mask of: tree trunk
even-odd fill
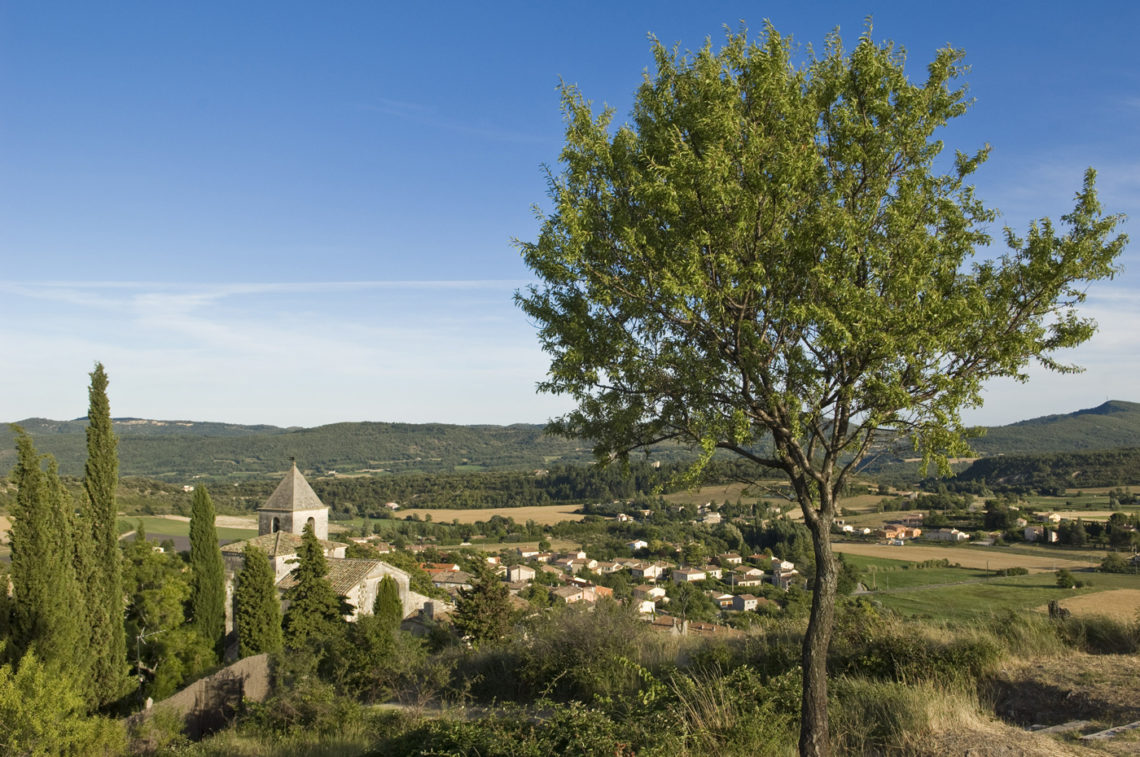
[[[837,589],[838,565],[830,546],[830,518],[820,518],[809,523],[812,534],[816,565],[816,578],[809,624],[803,641],[802,662],[803,684],[799,749],[800,755],[818,757],[830,755],[828,709],[827,664],[828,650],[832,633]]]

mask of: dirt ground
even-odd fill
[[[1123,621],[1131,621],[1140,617],[1140,589],[1116,589],[1073,597],[1061,601],[1061,606],[1075,615],[1104,615]],[[1047,606],[1041,606],[1038,610],[1047,613]],[[1135,683],[1140,687],[1140,678]]]
[[[916,562],[946,559],[963,567],[996,570],[1014,567],[1023,567],[1033,571],[1050,571],[1062,568],[1087,568],[1087,563],[1058,557],[1029,555],[1013,553],[1007,554],[967,547],[953,548],[914,545],[896,546],[881,544],[847,543],[838,542],[833,544],[834,551],[865,556]]]

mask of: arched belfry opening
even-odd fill
[[[277,533],[280,529],[280,521],[279,517],[274,517],[272,520],[271,533]]]

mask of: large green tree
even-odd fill
[[[247,544],[243,553],[243,565],[236,578],[235,595],[235,621],[239,644],[239,653],[241,657],[280,650],[283,646],[281,609],[274,583],[274,570],[266,554],[255,546]]]
[[[83,598],[75,571],[70,497],[61,483],[55,461],[49,457],[46,472],[30,437],[20,427],[14,427],[17,437],[17,465],[14,472],[17,494],[12,510],[11,549],[11,574],[13,587],[11,627],[11,644],[6,653],[14,663],[31,650],[44,665],[82,682],[87,655],[85,626],[83,622]],[[7,594],[6,583],[0,590]]]
[[[79,523],[91,547],[83,559],[89,572],[84,578],[87,588],[87,618],[90,634],[91,684],[99,703],[104,705],[116,701],[128,691],[130,684],[127,673],[124,615],[125,611],[116,523],[116,491],[118,483],[117,439],[113,431],[107,388],[108,378],[101,363],[97,363],[90,376],[88,422],[86,434],[87,452],[84,480],[85,497]]]
[[[316,537],[311,524],[305,524],[302,536],[302,543],[296,559],[297,566],[292,573],[293,584],[284,592],[284,599],[289,603],[283,618],[284,643],[291,648],[302,648],[310,640],[320,640],[331,636],[343,628],[344,620],[343,616],[348,609],[342,597],[338,595],[326,577],[329,570],[322,546]]]
[[[157,700],[162,700],[218,662],[213,643],[201,634],[193,624],[186,621],[184,608],[191,593],[190,579],[180,556],[156,549],[156,544],[148,540],[143,525],[140,521],[134,538],[123,545],[123,587],[127,600],[125,627],[135,665],[135,673],[140,684],[139,701],[149,696]]]
[[[812,536],[817,578],[803,652],[804,679],[800,747],[802,754],[828,753],[826,657],[833,623],[838,567],[828,537],[844,485],[873,444],[904,436],[920,447],[927,463],[966,449],[961,408],[980,405],[985,381],[1007,375],[1023,380],[1030,360],[1064,372],[1054,353],[1087,340],[1096,326],[1076,313],[1089,282],[1111,276],[1125,239],[1113,236],[1119,217],[1102,215],[1090,169],[1061,230],[1047,219],[1032,223],[1025,238],[1006,230],[1004,252],[986,248],[995,213],[977,198],[967,179],[987,159],[989,149],[942,159],[938,129],[967,111],[961,51],[938,50],[923,81],[910,81],[900,49],[873,41],[869,28],[849,52],[833,34],[821,53],[799,61],[790,41],[769,27],[758,42],[732,33],[722,48],[683,54],[654,43],[655,72],[647,73],[637,95],[630,124],[612,129],[612,112],[597,113],[573,86],[562,89],[567,132],[559,171],[548,178],[552,209],[534,242],[521,242],[522,256],[541,282],[516,295],[552,361],[542,389],[574,398],[578,408],[552,423],[555,431],[594,440],[599,460],[624,459],[632,451],[667,439],[689,443],[710,456],[719,448],[788,478]]]
[[[188,606],[190,621],[202,637],[208,640],[217,653],[221,654],[225,627],[225,584],[224,565],[217,537],[215,509],[206,488],[200,485],[193,490],[190,526],[190,596]]]
[[[496,641],[506,636],[513,620],[508,588],[485,564],[479,564],[476,568],[477,573],[470,589],[459,589],[452,621],[457,631],[474,646]]]

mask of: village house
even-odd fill
[[[738,565],[742,564],[743,559],[738,553],[732,552],[717,554],[717,561],[721,566]]]
[[[657,562],[652,563],[642,563],[636,566],[630,568],[632,579],[642,581],[654,581],[660,578],[668,567],[665,563]]]
[[[714,578],[720,580],[723,576],[723,570],[720,566],[711,564],[703,566],[703,567],[699,569],[706,573],[709,578]]]
[[[1042,526],[1029,526],[1024,529],[1023,534],[1025,541],[1030,542],[1034,542],[1039,541],[1047,543],[1054,543],[1058,542],[1058,535],[1056,531]]]
[[[655,601],[666,596],[666,591],[663,587],[652,585],[644,584],[633,588],[632,592],[635,599],[644,600]]]
[[[927,532],[925,536],[928,540],[958,542],[965,541],[970,538],[968,534],[955,528],[941,528],[936,530]]]
[[[728,574],[727,579],[730,586],[757,586],[763,583],[765,574],[763,570],[754,567],[748,566]]]
[[[671,577],[674,584],[689,583],[706,580],[708,576],[703,570],[691,569],[677,569],[672,571]]]
[[[515,565],[507,567],[506,576],[508,582],[521,582],[534,580],[536,576],[536,572],[534,568],[524,565]]]
[[[733,610],[740,611],[755,611],[758,603],[758,598],[750,594],[742,594],[731,597],[731,606]]]
[[[632,552],[636,552],[640,550],[649,548],[648,542],[642,539],[637,539],[626,544],[627,548]]]

